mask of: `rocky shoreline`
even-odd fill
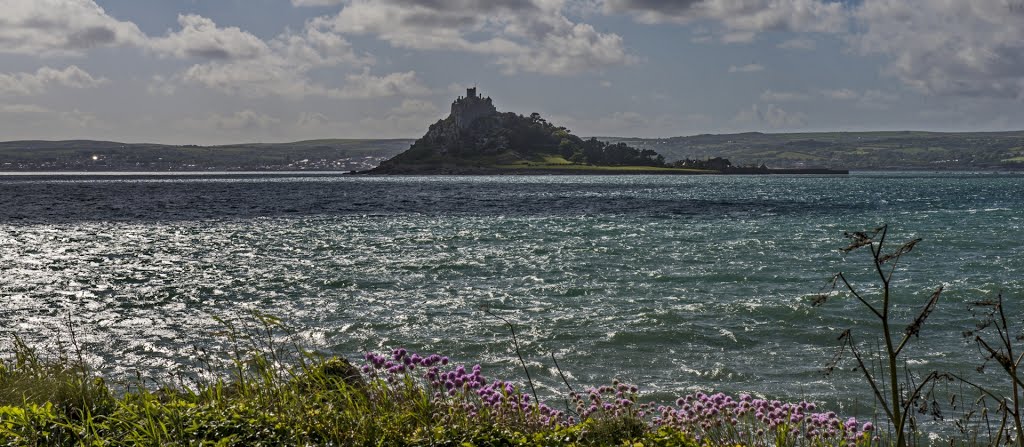
[[[450,165],[440,166],[391,166],[386,169],[377,169],[366,171],[354,171],[348,174],[355,175],[377,176],[398,175],[482,175],[514,176],[529,175],[848,175],[849,171],[845,170],[810,168],[806,169],[770,169],[764,170],[740,168],[734,168],[723,171],[702,170],[684,170],[652,169],[648,170],[632,168],[616,169],[612,168],[594,169],[521,168],[470,167]]]

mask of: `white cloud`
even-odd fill
[[[260,61],[238,61],[236,62],[211,62],[193,65],[177,76],[178,80],[188,83],[196,84],[221,91],[228,94],[254,98],[273,96],[279,96],[297,99],[312,95],[324,94],[325,88],[313,85],[289,67],[278,64],[267,64]]]
[[[343,136],[347,138],[378,138],[382,135],[413,138],[421,136],[429,125],[444,117],[445,113],[430,102],[414,99],[405,99],[397,106],[391,108],[382,114],[370,116],[354,121],[346,121],[336,120],[320,112],[302,112],[290,128],[295,135],[306,137],[313,135],[326,137],[333,136]]]
[[[194,14],[178,15],[178,22],[181,27],[179,31],[169,33],[164,37],[151,39],[147,46],[159,54],[182,58],[195,58],[228,60],[239,59],[254,59],[266,56],[271,51],[264,41],[252,34],[235,27],[221,28],[216,25],[213,20]]]
[[[339,34],[307,25],[301,34],[287,32],[270,41],[270,45],[277,57],[289,64],[303,69],[315,67],[330,66],[337,66],[343,64],[351,64],[359,66],[372,65],[376,62],[371,55],[358,55],[350,43]]]
[[[757,33],[749,31],[733,31],[724,33],[720,37],[721,43],[732,44],[750,43],[754,41]]]
[[[264,129],[281,122],[279,119],[247,109],[245,109],[229,116],[225,116],[214,114],[209,121],[218,129],[231,130]]]
[[[819,92],[827,98],[838,100],[851,100],[859,98],[860,94],[850,89],[846,88],[839,89],[824,89]]]
[[[344,33],[373,35],[398,48],[471,52],[495,56],[495,62],[508,73],[524,72],[563,75],[636,62],[636,58],[626,53],[621,36],[611,33],[602,33],[589,24],[572,22],[562,14],[564,0],[512,0],[501,2],[482,0],[441,0],[426,2],[411,0],[352,0],[335,17],[324,17],[314,21],[313,26],[326,27]]]
[[[852,102],[857,107],[869,109],[888,109],[892,103],[898,100],[899,96],[893,93],[874,89],[869,89],[862,91],[858,91],[848,88],[838,88],[836,89],[810,89],[806,91],[776,91],[769,89],[764,91],[759,97],[761,101],[767,103],[808,101],[818,99],[837,101]]]
[[[74,109],[70,111],[63,111],[58,113],[58,118],[68,126],[80,129],[89,129],[109,127],[102,120],[92,113],[84,112],[77,109]]]
[[[697,113],[683,115],[669,114],[646,114],[633,111],[619,111],[607,115],[585,118],[563,115],[552,115],[547,117],[549,122],[553,124],[566,127],[572,130],[575,134],[586,137],[593,136],[618,136],[635,135],[658,136],[666,137],[705,131],[713,124],[713,119],[708,115]]]
[[[806,115],[800,112],[789,112],[773,104],[768,104],[764,106],[758,104],[754,104],[747,108],[743,109],[737,113],[734,122],[745,125],[752,125],[767,126],[774,129],[789,129],[803,127],[806,125]]]
[[[147,93],[154,96],[172,96],[177,90],[175,83],[170,79],[162,75],[154,75],[146,87]]]
[[[150,48],[159,53],[179,58],[202,58],[208,61],[194,64],[172,78],[176,82],[203,86],[229,94],[252,98],[277,96],[294,99],[316,96],[339,98],[368,98],[401,95],[413,96],[425,94],[429,92],[412,71],[373,76],[365,67],[361,73],[347,76],[347,83],[339,89],[312,81],[307,74],[310,70],[320,67],[334,67],[346,64],[364,67],[374,62],[373,57],[356,54],[350,43],[339,34],[308,22],[300,33],[288,31],[266,42],[238,28],[220,28],[213,21],[200,16],[178,16],[181,29],[151,43]],[[171,94],[177,87],[167,78],[156,76],[147,88],[151,94]]]
[[[192,66],[181,75],[181,79],[187,82],[196,83],[229,94],[252,98],[276,96],[292,99],[300,99],[312,96],[328,97],[342,99],[362,99],[395,96],[417,96],[429,94],[430,90],[419,80],[414,71],[392,73],[381,76],[371,75],[367,69],[361,73],[346,76],[346,84],[340,88],[328,87],[305,78],[301,72],[295,72],[284,66],[264,64],[258,61],[248,62],[220,63],[214,62]]]
[[[145,36],[134,23],[117,20],[109,15],[92,0],[0,0],[0,53],[10,53],[48,56],[65,55],[80,55],[87,49],[106,46],[137,45],[145,40]]]
[[[301,72],[297,72],[286,66],[266,64],[259,61],[244,61],[229,63],[212,62],[192,66],[180,76],[183,81],[202,85],[229,94],[252,98],[278,96],[291,99],[300,99],[312,96],[328,97],[342,99],[362,99],[395,96],[419,96],[429,94],[430,90],[419,80],[414,71],[392,73],[380,76],[372,75],[367,69],[360,73],[346,76],[346,84],[339,88],[334,88],[310,81]]]
[[[769,89],[763,92],[760,96],[761,101],[768,102],[789,102],[802,101],[810,99],[810,95],[800,92],[773,91]]]
[[[177,123],[177,127],[192,131],[207,132],[225,132],[231,134],[238,134],[242,131],[264,131],[280,124],[280,119],[248,109],[244,109],[228,115],[217,113],[211,113],[201,118],[186,118]]]
[[[858,107],[869,109],[889,109],[893,103],[899,101],[900,97],[897,93],[887,92],[875,89],[869,89],[861,93],[857,102]],[[1004,126],[1003,128],[1009,128],[1012,126]]]
[[[372,76],[367,69],[360,74],[346,76],[346,85],[340,89],[335,89],[328,92],[330,96],[340,98],[368,98],[398,96],[419,96],[429,94],[430,90],[419,81],[415,71],[393,73],[382,76]]]
[[[36,114],[52,113],[52,110],[33,104],[0,104],[0,113],[15,114],[15,115]]]
[[[58,86],[72,88],[93,88],[108,81],[104,78],[96,78],[75,65],[72,65],[60,70],[49,67],[42,67],[34,73],[21,72],[8,74],[0,72],[0,95],[33,95],[43,93],[51,86]]]
[[[807,38],[795,38],[786,40],[778,44],[777,47],[783,49],[806,50],[812,50],[816,48],[816,43],[814,40]]]
[[[671,1],[649,0],[604,0],[603,11],[608,14],[623,13],[630,14],[640,23],[673,23],[686,24],[703,20],[711,20],[719,22],[725,30],[720,34],[723,41],[729,43],[751,42],[759,32],[782,31],[836,33],[845,31],[849,13],[840,3],[818,0],[685,0]]]
[[[430,102],[422,100],[406,99],[396,108],[392,109],[392,112],[397,115],[437,115],[441,113],[440,109]]]
[[[762,65],[754,63],[744,65],[740,66],[732,65],[728,68],[728,73],[747,73],[763,71],[765,69]]]
[[[296,124],[299,129],[303,131],[313,130],[325,128],[330,124],[330,119],[325,114],[318,112],[302,112]]]
[[[1024,99],[1024,7],[1013,7],[1020,2],[1004,0],[970,1],[952,0],[865,0],[854,12],[860,24],[858,31],[848,39],[852,46],[864,54],[881,54],[892,58],[885,71],[920,92],[937,95],[958,95]]]
[[[43,136],[48,139],[81,138],[99,137],[98,132],[108,131],[113,128],[109,123],[105,122],[93,113],[83,111],[77,108],[57,110],[34,104],[0,104],[0,125],[8,139],[37,139]]]
[[[292,5],[300,7],[304,7],[331,6],[341,4],[346,0],[291,0]]]
[[[421,136],[429,125],[447,114],[429,102],[414,100],[405,100],[398,106],[391,109],[382,117],[367,117],[356,123],[356,128],[349,131],[351,133],[361,133],[365,135],[377,135],[386,134],[390,135]]]

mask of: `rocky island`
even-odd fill
[[[797,170],[774,171],[765,167],[734,167],[728,160],[714,159],[704,163],[678,162],[667,164],[663,156],[651,149],[638,149],[621,142],[611,143],[592,138],[584,139],[572,134],[568,129],[548,122],[537,113],[526,116],[497,110],[491,98],[478,95],[475,87],[467,89],[466,96],[457,98],[452,104],[450,116],[431,125],[425,135],[414,142],[408,150],[361,174],[643,174],[761,174],[784,173],[844,174],[848,171],[817,169],[804,172]]]
[[[414,142],[408,150],[382,163],[377,168],[364,172],[371,174],[520,174],[543,173],[605,173],[656,171],[703,173],[703,169],[675,169],[666,167],[664,158],[651,149],[639,150],[622,143],[610,144],[594,139],[585,140],[573,134],[567,129],[548,122],[536,113],[526,116],[496,110],[491,98],[478,95],[475,88],[468,88],[466,96],[457,98],[452,104],[450,115],[430,126],[426,134]]]

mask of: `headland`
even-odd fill
[[[639,149],[622,142],[612,143],[593,138],[584,139],[571,133],[569,129],[549,122],[536,113],[526,116],[497,110],[491,98],[479,95],[475,86],[453,101],[449,116],[430,125],[425,135],[415,141],[409,149],[385,161],[375,168],[356,174],[411,175],[706,175],[820,174],[825,175],[848,175],[846,170],[820,169],[796,169],[774,170],[764,166],[734,166],[727,160],[718,157],[705,160],[687,160],[667,163],[664,156],[651,149]]]

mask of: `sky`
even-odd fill
[[[219,144],[237,142],[279,142],[324,138],[415,138],[448,113],[451,101],[474,85],[501,110],[525,114],[536,112],[582,136],[666,137],[707,133],[892,130],[989,131],[1024,129],[1024,0],[192,0],[0,0],[0,140],[43,139],[93,139],[180,144]]]

